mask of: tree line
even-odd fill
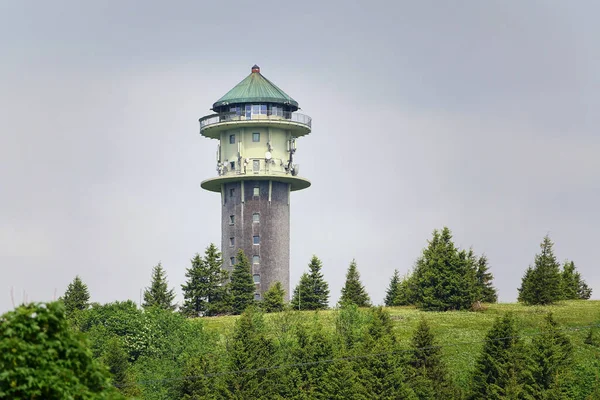
[[[185,270],[186,281],[181,287],[184,299],[179,311],[189,317],[240,314],[249,306],[254,305],[266,312],[279,312],[289,307],[298,310],[321,310],[329,308],[329,286],[324,277],[322,261],[314,254],[308,265],[308,270],[301,275],[299,282],[293,290],[289,304],[284,303],[285,292],[280,282],[276,282],[265,292],[262,301],[254,300],[255,287],[250,263],[243,251],[239,248],[231,274],[224,269],[221,253],[213,243],[206,248],[203,256],[196,254],[191,260],[191,266]],[[432,237],[414,264],[414,268],[401,278],[396,268],[391,278],[383,301],[386,306],[413,306],[426,311],[475,310],[481,309],[483,303],[496,303],[498,297],[486,255],[476,255],[472,248],[467,250],[456,247],[449,228],[445,227],[439,231],[434,229]],[[553,252],[553,243],[547,234],[540,245],[541,251],[535,255],[534,265],[527,268],[518,291],[518,301],[528,305],[546,305],[562,300],[589,299],[592,292],[577,270],[573,261],[568,260],[561,266]],[[153,268],[150,286],[145,289],[143,308],[158,307],[169,310],[176,310],[174,289],[169,289],[165,270],[160,263]],[[352,260],[347,270],[344,284],[338,304],[353,304],[363,308],[373,306],[370,297],[361,281],[356,261]],[[90,299],[86,287],[77,276],[67,289],[63,298],[69,314],[72,310],[86,308]]]
[[[289,309],[266,318],[265,313],[255,306],[248,307],[235,322],[232,328],[219,335],[204,328],[204,318],[189,319],[182,314],[157,307],[142,310],[132,301],[95,304],[66,318],[64,303],[59,302],[23,305],[3,315],[0,327],[0,397],[57,399],[61,398],[228,399],[437,399],[595,399],[600,393],[600,381],[594,376],[600,363],[576,366],[573,340],[549,312],[535,334],[525,334],[516,315],[509,313],[498,316],[480,344],[472,367],[465,371],[466,383],[457,381],[445,354],[446,344],[437,339],[429,318],[421,315],[408,341],[400,341],[389,311],[381,307],[360,308],[353,304],[343,304],[330,314],[315,313],[311,316]],[[588,340],[578,345],[594,349],[600,348],[599,328],[589,328]]]

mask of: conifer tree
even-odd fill
[[[197,254],[191,261],[191,267],[187,269],[185,274],[187,281],[181,286],[183,291],[184,301],[182,312],[186,315],[191,316],[208,315],[206,316],[216,315],[226,311],[227,293],[226,281],[228,277],[227,271],[222,268],[222,262],[221,253],[213,243],[206,248],[204,258]]]
[[[492,327],[488,332],[482,351],[476,362],[475,369],[471,380],[472,384],[469,399],[506,399],[509,392],[513,395],[523,392],[523,374],[525,363],[523,356],[524,350],[514,318],[508,313],[496,319]]]
[[[395,269],[389,284],[384,301],[384,304],[389,307],[398,305],[399,289],[400,279],[399,274],[397,269]]]
[[[303,273],[297,286],[294,290],[291,304],[294,309],[305,310],[320,310],[328,308],[329,291],[328,284],[325,280],[321,271],[322,267],[322,263],[319,258],[313,255],[309,264],[309,273]]]
[[[225,375],[225,395],[221,398],[246,399],[259,399],[273,398],[270,385],[266,384],[272,372],[261,368],[272,365],[272,356],[274,352],[273,342],[267,337],[263,316],[255,307],[248,307],[236,321],[231,342],[227,346],[227,352],[228,356],[227,369],[231,371],[249,371],[241,374],[233,374]],[[240,250],[238,257],[245,257],[244,253]]]
[[[252,275],[250,263],[243,250],[239,248],[236,259],[236,264],[234,265],[229,286],[230,288],[230,298],[233,314],[240,314],[249,306],[254,303],[254,298],[255,286]]]
[[[368,314],[368,322],[360,345],[357,349],[357,354],[376,354],[377,356],[357,358],[356,363],[361,385],[366,388],[371,398],[386,399],[416,399],[413,390],[409,387],[401,359],[394,351],[400,351],[399,344],[393,332],[393,326],[389,313],[379,306],[370,310]]]
[[[489,271],[488,261],[486,256],[482,255],[477,259],[475,263],[476,269],[476,278],[477,288],[479,296],[478,300],[482,302],[489,303],[493,303],[497,302],[497,290],[492,284],[493,279],[493,275]]]
[[[591,295],[591,290],[586,283],[581,277],[580,273],[576,269],[575,265],[573,261],[566,261],[563,266],[563,270],[561,274],[561,285],[563,298],[567,300],[588,299]]]
[[[563,297],[562,290],[562,280],[560,270],[560,266],[553,252],[553,244],[548,235],[546,235],[541,244],[541,252],[535,256],[535,263],[533,268],[529,267],[523,277],[521,287],[518,288],[519,293],[518,300],[529,305],[540,304],[542,305],[551,304],[559,300]]]
[[[358,400],[366,400],[371,398],[365,387],[360,382],[358,373],[353,362],[347,360],[341,359],[333,362],[329,367],[322,379],[319,398],[331,400],[345,400],[349,399]]]
[[[445,226],[441,232],[434,230],[433,237],[429,242],[428,247],[424,249],[422,255],[417,261],[414,273],[415,301],[418,306],[425,310],[439,311],[469,309],[477,298],[476,280],[472,252],[459,251],[453,244],[451,231]]]
[[[438,399],[450,399],[454,398],[451,383],[448,376],[448,370],[442,358],[441,347],[438,346],[429,325],[425,319],[422,317],[413,335],[411,343],[411,352],[408,360],[411,367],[411,379],[413,389],[417,392],[421,392],[425,389],[424,385],[432,391],[431,395]]]
[[[282,285],[280,281],[276,281],[264,294],[262,305],[263,310],[268,313],[276,312],[280,312],[284,310],[285,306],[284,299],[285,292]]]
[[[173,310],[176,308],[176,304],[172,304],[175,297],[174,289],[168,289],[168,283],[166,273],[160,262],[154,267],[153,266],[151,285],[144,290],[144,302],[142,306],[145,308],[157,307],[166,310]]]
[[[345,284],[341,291],[340,304],[354,304],[360,307],[369,307],[371,304],[370,298],[360,280],[360,277],[355,260],[353,260],[350,265],[347,271]]]
[[[529,381],[528,381],[530,393],[536,398],[545,398],[544,395],[550,392],[556,393],[561,391],[565,387],[559,387],[567,384],[562,379],[570,370],[573,364],[573,346],[569,338],[560,329],[559,325],[554,319],[552,313],[548,313],[546,317],[540,335],[533,336],[531,347],[531,361],[529,364]]]
[[[68,286],[63,297],[60,299],[64,302],[66,317],[70,316],[77,311],[87,309],[89,305],[89,299],[90,297],[87,285],[82,281],[78,275],[74,279]]]
[[[396,298],[396,305],[399,306],[413,305],[416,303],[415,296],[415,282],[414,275],[409,272],[401,280],[398,285],[398,292]]]

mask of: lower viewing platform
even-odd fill
[[[279,175],[275,174],[271,175],[257,175],[249,174],[247,175],[238,175],[224,176],[208,179],[201,182],[201,187],[206,190],[220,193],[222,184],[243,181],[270,181],[268,180],[291,184],[291,191],[301,190],[310,187],[311,183],[309,180],[295,176],[287,175]]]

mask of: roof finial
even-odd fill
[[[255,64],[252,68],[252,73],[260,73],[260,68],[259,66]]]

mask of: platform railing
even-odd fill
[[[212,125],[225,122],[244,121],[258,120],[273,121],[290,121],[311,127],[311,118],[307,115],[295,112],[285,111],[279,111],[271,113],[270,111],[264,114],[247,114],[243,112],[228,112],[209,115],[200,119],[200,131]]]

